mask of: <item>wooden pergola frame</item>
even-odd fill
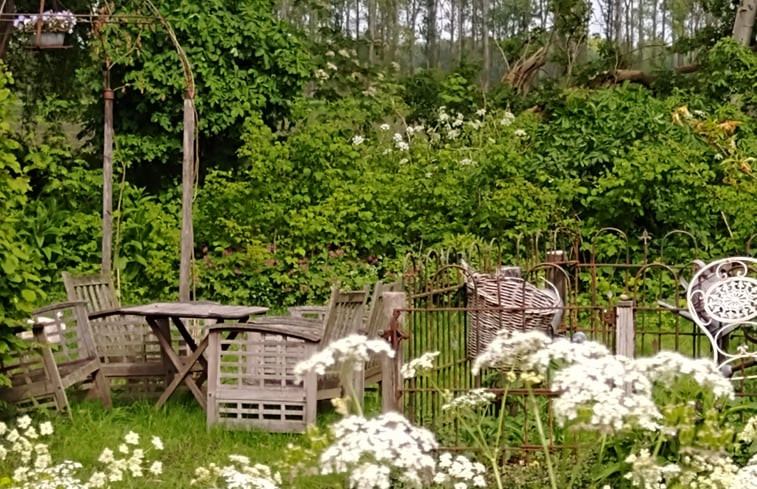
[[[195,150],[197,119],[194,103],[195,85],[191,65],[170,24],[151,0],[142,0],[154,16],[113,14],[107,14],[107,19],[102,19],[102,15],[76,15],[80,21],[88,22],[123,23],[131,24],[160,23],[166,31],[180,58],[185,80],[183,111],[182,203],[181,248],[179,287],[179,300],[189,302],[191,289],[191,273],[194,239],[192,217],[193,187],[195,176],[196,155]],[[112,222],[113,180],[113,141],[114,137],[113,118],[114,93],[110,85],[110,67],[106,61],[103,96],[104,104],[102,224],[101,263],[102,272],[110,274],[112,270],[112,242],[113,226]],[[42,48],[39,44],[42,27],[41,17],[45,10],[45,0],[40,0],[39,19],[36,28],[37,47]],[[15,18],[21,15],[35,15],[19,13],[5,14],[0,8],[0,20]]]

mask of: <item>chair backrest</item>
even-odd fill
[[[63,272],[62,275],[67,297],[69,301],[84,301],[87,313],[92,313],[117,308],[121,305],[115,293],[115,289],[109,274],[104,273],[80,276],[73,276],[67,272]]]
[[[757,326],[757,259],[749,257],[731,257],[714,261],[701,268],[690,281],[687,291],[687,306],[693,320],[710,339],[714,347],[722,355],[729,357],[733,356],[720,349],[719,344],[721,339],[739,326]]]
[[[63,390],[66,386],[86,380],[89,374],[100,367],[89,322],[82,302],[67,302],[53,305],[36,310],[30,320],[33,329],[17,335],[29,342],[28,348],[14,351],[3,360],[0,366],[0,372],[10,379],[11,387],[0,392],[0,398],[19,403],[19,409],[24,410],[33,407],[44,407],[56,404],[59,409],[67,408],[67,400]]]
[[[379,319],[381,312],[381,305],[383,301],[383,294],[386,292],[397,292],[402,291],[402,282],[398,280],[393,282],[387,282],[379,281],[375,284],[368,312],[366,316],[366,323],[364,326],[364,330],[367,337],[372,338],[377,337],[380,332],[381,325]]]
[[[46,342],[55,344],[54,357],[57,365],[62,365],[97,358],[95,344],[89,320],[83,303],[79,301],[51,305],[34,311],[31,321],[38,329],[41,325]]]
[[[335,286],[331,290],[331,298],[328,304],[328,309],[324,318],[324,330],[321,344],[325,346],[333,341],[357,332],[360,328],[364,319],[366,305],[370,287],[366,286],[363,290],[353,291],[344,291]]]

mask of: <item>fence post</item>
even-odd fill
[[[559,268],[565,260],[565,252],[562,250],[547,251],[547,263],[554,264],[547,269],[547,280],[554,285],[558,292],[563,304],[567,304],[566,291],[566,285],[565,276]]]
[[[616,307],[616,317],[615,354],[633,358],[635,354],[635,330],[633,301],[628,299],[626,295],[621,295],[618,303]]]
[[[402,350],[399,333],[404,330],[405,314],[399,314],[394,324],[394,311],[406,307],[406,294],[402,292],[384,292],[381,313],[379,318],[380,330],[384,332],[383,336],[391,345],[395,353],[395,358],[384,357],[382,361],[381,387],[382,409],[383,413],[400,410],[396,394],[397,390],[402,384],[402,380],[399,375],[399,367],[403,362]]]

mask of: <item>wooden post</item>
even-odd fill
[[[625,356],[629,358],[633,358],[635,354],[635,333],[634,316],[633,301],[628,299],[626,296],[622,296],[616,308],[616,343],[615,354]]]
[[[401,314],[397,320],[396,329],[389,335],[383,336],[391,342],[395,352],[395,359],[385,357],[382,361],[382,380],[381,384],[382,412],[399,411],[399,400],[396,396],[397,389],[402,386],[403,381],[400,377],[399,368],[403,362],[402,348],[399,336],[395,333],[404,331],[405,315]],[[406,304],[406,294],[402,292],[384,292],[381,312],[379,317],[380,331],[390,331],[395,310],[404,308]]]
[[[182,202],[181,249],[180,262],[179,293],[180,301],[190,301],[191,272],[193,248],[193,232],[192,213],[195,157],[194,152],[194,144],[195,122],[192,92],[187,92],[184,101],[183,124],[183,141]]]
[[[102,273],[110,275],[111,270],[112,248],[112,219],[113,167],[113,110],[114,92],[110,87],[109,72],[106,70],[105,79],[105,87],[103,95],[104,99],[104,122],[103,145],[103,198],[102,202],[103,206],[102,217],[102,254],[101,265]]]

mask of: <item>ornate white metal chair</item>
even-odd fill
[[[757,294],[757,259],[749,257],[731,257],[714,261],[699,269],[690,282],[687,291],[687,303],[689,312],[693,320],[708,338],[712,346],[713,357],[723,373],[735,380],[750,378],[757,378],[757,371],[747,372],[745,368],[757,364]],[[744,340],[735,344],[733,333],[738,330]]]

